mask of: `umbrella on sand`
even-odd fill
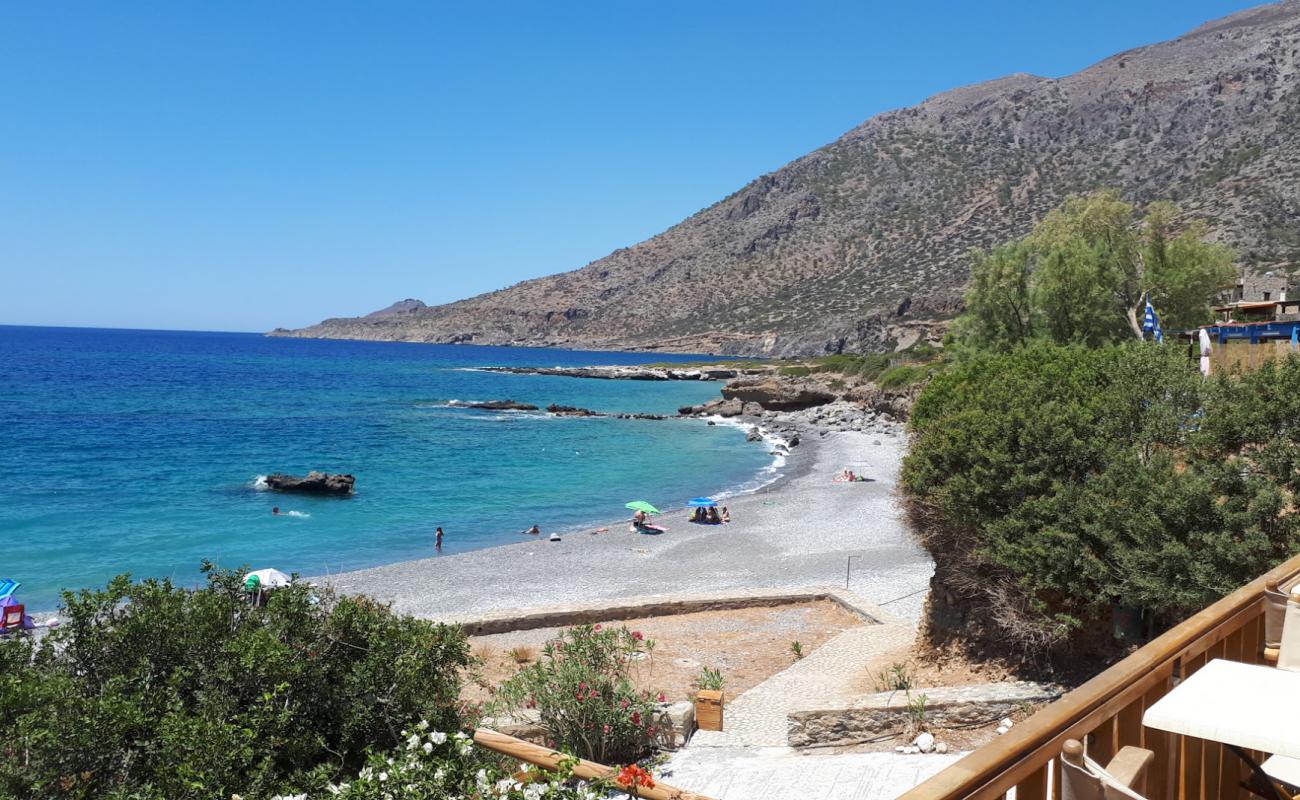
[[[640,500],[627,503],[625,507],[631,510],[637,511],[641,511],[648,514],[657,514],[662,513],[652,505],[645,501]]]
[[[267,568],[248,573],[244,578],[246,587],[253,578],[257,579],[253,588],[264,589],[269,589],[287,586],[291,583],[291,576],[272,568]]]
[[[688,507],[714,507],[718,504],[713,499],[705,497],[693,498],[687,503]]]

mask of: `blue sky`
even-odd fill
[[[10,2],[0,10],[0,323],[260,331],[371,311],[408,295],[440,303],[581,265],[652,235],[884,110],[909,105],[946,89],[1020,71],[1055,77],[1073,72],[1118,51],[1179,35],[1202,22],[1253,5],[1225,0],[1043,2],[619,2],[436,3],[432,2]]]

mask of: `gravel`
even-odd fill
[[[609,524],[609,533],[570,532],[559,542],[535,540],[466,553],[409,561],[315,579],[345,592],[363,593],[392,604],[397,611],[431,619],[465,620],[481,613],[636,596],[675,595],[743,589],[776,589],[845,584],[846,560],[852,555],[851,591],[914,623],[918,621],[934,565],[911,536],[894,490],[906,439],[896,427],[873,425],[867,432],[833,431],[821,436],[803,435],[803,444],[791,450],[781,479],[756,493],[727,499],[733,522],[725,526],[699,526],[687,523],[685,510],[669,511],[657,520],[671,529],[659,536],[629,533],[627,520]],[[872,480],[850,484],[831,481],[845,467]]]

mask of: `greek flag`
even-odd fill
[[[1154,341],[1161,344],[1163,341],[1163,333],[1158,318],[1154,309],[1150,302],[1149,295],[1144,296],[1145,304],[1145,310],[1142,328],[1143,332],[1152,334]]]

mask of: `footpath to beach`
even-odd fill
[[[789,457],[782,479],[760,491],[726,500],[734,522],[723,527],[689,524],[683,511],[658,518],[670,531],[656,536],[628,532],[628,520],[608,523],[608,533],[570,532],[559,543],[538,539],[466,553],[415,560],[316,579],[344,592],[364,593],[393,605],[397,611],[431,619],[454,621],[473,618],[487,612],[595,602],[608,599],[742,590],[844,585],[850,555],[849,587],[856,594],[915,624],[921,611],[933,563],[910,536],[894,489],[906,443],[901,433],[837,432],[807,435]],[[833,477],[846,467],[873,480],[851,484],[833,482]]]

